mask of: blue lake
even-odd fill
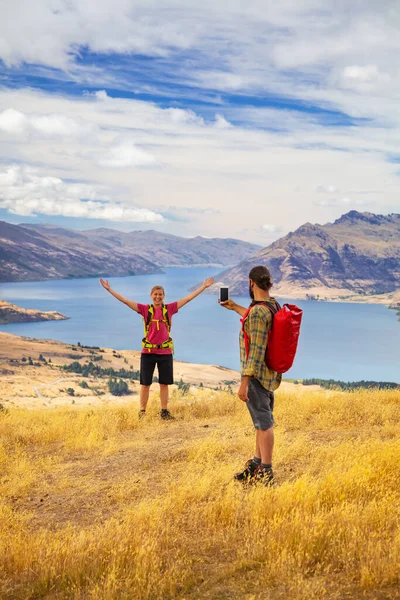
[[[314,377],[352,381],[363,379],[400,382],[400,326],[395,312],[381,305],[342,303],[324,303],[290,300],[304,309],[303,321],[297,357],[294,366],[285,376],[296,378]],[[24,336],[59,340],[63,342],[123,349],[140,349],[143,327],[141,317],[116,300],[103,289],[97,279],[78,279],[40,282],[0,284],[0,298],[27,308],[58,311],[70,317],[68,321],[58,321],[0,326],[0,330]],[[175,358],[182,361],[221,365],[235,369],[239,368],[238,348],[239,316],[220,307],[215,296],[203,294],[174,315],[172,332],[175,344]],[[112,287],[124,296],[142,303],[150,302],[149,291],[157,282],[165,287],[167,294],[166,301],[174,301],[186,295],[189,287],[219,272],[214,268],[170,268],[163,274],[109,279]],[[234,299],[247,307],[250,300],[246,297]]]

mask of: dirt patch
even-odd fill
[[[171,483],[171,476],[181,477],[187,467],[187,449],[195,441],[203,439],[210,435],[210,431],[217,431],[223,427],[221,419],[212,422],[191,424],[180,421],[161,423],[155,423],[153,430],[142,428],[132,432],[126,432],[122,435],[117,451],[107,456],[101,454],[86,456],[79,454],[71,455],[55,466],[51,474],[47,474],[41,484],[32,489],[28,497],[12,498],[14,509],[20,511],[28,511],[31,515],[31,527],[36,528],[57,529],[70,522],[79,527],[92,526],[94,522],[102,522],[118,514],[127,504],[138,503],[145,499],[152,499],[163,492]],[[55,444],[53,448],[49,447],[43,450],[43,454],[58,453],[61,445]],[[167,477],[159,475],[163,472],[162,465],[166,466]]]

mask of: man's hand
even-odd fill
[[[240,399],[244,402],[248,402],[248,380],[247,378],[243,378],[241,382],[241,384],[238,391],[238,395]]]
[[[221,302],[219,299],[218,301],[220,305],[229,310],[235,310],[236,304],[232,299],[228,299],[227,301]]]
[[[202,288],[205,289],[206,289],[212,285],[213,285],[214,281],[214,279],[212,276],[211,278],[205,279],[202,285]]]
[[[109,293],[111,288],[111,287],[108,281],[109,280],[106,280],[100,279],[100,282],[104,289],[105,288]]]
[[[223,307],[229,310],[233,310],[234,311],[242,317],[244,317],[245,314],[247,309],[244,307],[239,305],[231,299],[229,298],[226,302],[222,302],[218,299],[218,303]]]

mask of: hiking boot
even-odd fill
[[[266,487],[274,487],[275,483],[274,476],[272,468],[266,468],[260,466],[257,470],[254,476],[253,483],[258,485],[262,485]]]
[[[241,472],[235,474],[234,477],[235,480],[244,483],[248,483],[254,478],[255,474],[258,469],[258,465],[255,464],[252,459],[250,459],[246,462],[245,467],[245,469]]]
[[[173,420],[176,418],[172,416],[168,409],[162,409],[160,413],[160,418],[163,420]]]
[[[140,409],[142,410],[139,410],[138,415],[139,420],[143,419],[144,416],[145,418],[146,412],[144,409]]]

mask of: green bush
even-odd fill
[[[114,379],[110,379],[108,383],[108,387],[111,394],[115,396],[120,396],[125,395],[129,393],[129,389],[128,385],[125,380],[119,379],[120,380]]]

